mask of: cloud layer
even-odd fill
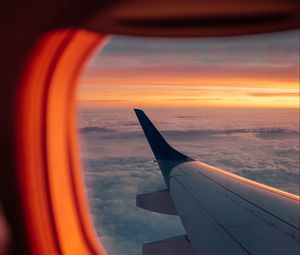
[[[86,183],[89,196],[90,208],[97,231],[110,255],[136,255],[141,254],[142,244],[183,234],[184,230],[178,217],[158,214],[146,211],[136,207],[135,202],[135,194],[160,190],[165,188],[160,171],[156,163],[152,163],[153,155],[132,111],[120,110],[122,111],[81,110],[79,114],[79,126],[81,142],[82,160],[84,166]],[[225,169],[254,180],[294,193],[299,194],[299,133],[298,110],[190,110],[146,110],[149,116],[161,130],[165,138],[177,149],[194,158],[215,166]]]

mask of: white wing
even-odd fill
[[[187,235],[144,245],[143,250],[143,255],[166,254],[180,255],[243,254],[275,254],[299,255],[300,247],[299,235],[300,231],[300,214],[299,197],[252,181],[192,159],[172,148],[164,139],[142,110],[135,110],[141,125],[159,165],[168,188],[166,191],[138,196],[137,205],[152,211],[170,214],[179,214]]]

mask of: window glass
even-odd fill
[[[179,218],[150,212],[136,207],[135,194],[158,191],[166,188],[161,173],[134,113],[132,108],[142,108],[162,133],[168,142],[178,150],[198,160],[248,178],[299,195],[299,30],[290,32],[238,37],[198,39],[171,39],[112,36],[105,46],[95,52],[86,65],[79,82],[78,99],[78,127],[81,144],[81,155],[91,212],[98,234],[109,254],[140,255],[143,243],[156,241],[186,233]]]

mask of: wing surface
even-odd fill
[[[174,246],[189,249],[186,254],[204,255],[219,254],[229,255],[236,254],[283,254],[298,255],[300,251],[300,242],[299,238],[300,226],[300,214],[299,197],[264,185],[230,173],[221,169],[213,167],[201,162],[196,161],[172,148],[160,134],[142,110],[135,110],[152,150],[159,164],[166,182],[170,196],[163,196],[173,201],[164,204],[175,204],[176,212],[179,216],[186,231],[186,241],[167,242],[163,241],[144,245],[144,254],[150,254],[150,247],[156,252],[162,246],[166,255],[169,246],[170,254],[178,255],[186,253],[182,250],[174,251]],[[164,152],[165,148],[176,151],[176,153]],[[159,212],[158,206],[156,203],[154,211]],[[142,208],[147,208],[146,199]],[[191,246],[194,253],[191,253]]]

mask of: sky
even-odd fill
[[[115,108],[150,107],[154,108],[169,107],[219,107],[223,108],[236,107],[299,108],[299,30],[286,32],[247,36],[221,38],[173,39],[112,36],[103,47],[98,48],[85,67],[79,81],[78,100],[81,107],[88,108]]]
[[[136,206],[136,194],[152,192],[166,188],[157,164],[152,161],[153,155],[135,116],[132,108],[143,108],[170,144],[183,153],[203,162],[229,171],[245,177],[295,194],[300,194],[299,185],[299,31],[262,35],[222,38],[196,39],[172,39],[113,36],[105,44],[97,49],[86,65],[80,78],[77,97],[78,101],[78,125],[82,163],[91,213],[96,230],[108,254],[113,255],[140,255],[144,243],[161,240],[186,233],[178,216],[170,216],[149,212]]]

